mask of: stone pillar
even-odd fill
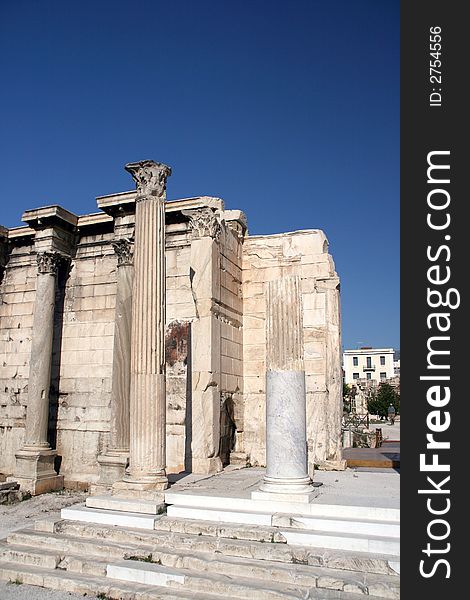
[[[319,468],[325,470],[345,470],[346,462],[342,457],[342,438],[341,433],[343,409],[343,377],[342,372],[340,302],[340,285],[339,278],[335,276],[316,278],[317,292],[325,294],[326,346],[326,363],[327,403],[324,409],[325,413],[322,419],[325,424],[323,441],[326,452],[325,460],[318,462]]]
[[[129,164],[125,167],[132,175],[137,184],[138,194],[136,198],[133,301],[132,308],[130,405],[130,447],[129,466],[122,482],[117,482],[113,487],[114,493],[150,499],[163,499],[162,491],[168,487],[166,472],[166,405],[165,382],[165,212],[164,203],[167,177],[171,174],[171,169],[165,165],[150,160]]]
[[[267,341],[266,406],[266,474],[259,491],[252,493],[252,499],[266,499],[270,498],[295,502],[308,502],[312,499],[314,490],[311,479],[307,471],[306,395],[303,355],[303,343],[300,280],[296,275],[268,282],[266,335]]]
[[[191,289],[195,305],[196,318],[191,325],[191,410],[192,432],[190,466],[192,472],[206,474],[222,471],[222,463],[219,455],[220,435],[220,353],[221,347],[220,324],[214,304],[220,298],[220,266],[218,240],[220,233],[220,224],[213,210],[208,208],[183,211],[190,219],[192,231],[190,266]]]
[[[4,270],[8,259],[8,229],[0,225],[0,284],[3,279]]]
[[[132,295],[134,274],[133,261],[133,243],[127,239],[118,239],[112,244],[117,255],[117,277],[112,379],[111,402],[110,444],[106,453],[98,457],[98,462],[100,466],[100,480],[91,489],[92,493],[98,493],[111,487],[116,482],[123,478],[129,460],[130,396]]]
[[[16,468],[15,479],[20,483],[21,488],[35,495],[63,488],[63,476],[57,474],[53,467],[56,451],[51,449],[48,442],[49,394],[51,373],[54,318],[57,268],[63,257],[58,252],[42,252],[37,255],[38,272],[36,282],[36,293],[28,386],[28,401],[26,414],[25,439],[23,447],[16,455]]]

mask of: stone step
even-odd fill
[[[21,547],[26,547],[29,549],[40,549],[47,548],[49,552],[57,553],[61,556],[67,555],[84,556],[92,556],[96,558],[108,561],[115,560],[119,560],[125,557],[135,556],[144,559],[149,556],[153,547],[152,545],[142,546],[137,544],[133,545],[130,543],[118,543],[102,538],[95,539],[91,538],[79,538],[72,536],[42,533],[32,530],[15,531],[7,537],[8,546]]]
[[[279,529],[271,526],[251,525],[233,523],[216,521],[201,521],[193,519],[186,519],[174,518],[167,516],[163,516],[155,523],[154,530],[164,532],[183,533],[191,535],[203,535],[231,539],[235,539],[259,542],[275,543],[286,544],[286,539],[279,531]]]
[[[385,598],[399,598],[399,578],[395,576],[377,575],[360,572],[296,564],[287,564],[271,561],[215,556],[208,553],[188,553],[155,548],[151,552],[136,547],[135,554],[140,556],[144,564],[155,563],[173,569],[185,569],[195,573],[216,573],[237,579],[241,577],[261,581],[270,581],[285,585],[307,588],[316,588],[351,591],[364,594],[373,594]],[[94,547],[84,543],[83,549],[85,555],[73,555],[70,548],[68,552],[47,551],[29,546],[9,545],[0,546],[0,565],[2,561],[53,569],[57,568],[73,572],[88,574],[95,576],[105,575],[108,560],[104,560],[101,552],[95,557],[90,552]],[[118,552],[112,551],[113,559],[134,555],[128,548],[122,548],[120,557]],[[133,564],[137,561],[127,561]]]
[[[367,535],[329,532],[330,531],[298,531],[285,529],[280,532],[286,539],[288,545],[299,545],[309,547],[323,548],[361,552],[373,555],[378,554],[384,554],[396,557],[400,556],[400,541],[394,538]]]
[[[105,577],[96,577],[59,570],[47,570],[32,566],[3,562],[0,566],[0,580],[18,582],[25,584],[43,587],[54,590],[93,596],[99,596],[114,600],[180,600],[184,599],[197,600],[218,600],[221,596],[210,593],[202,593],[180,589],[173,591],[167,587],[143,585],[136,583],[129,583]]]
[[[246,539],[256,532],[264,535],[264,540],[279,543],[286,543],[292,546],[298,545],[312,547],[346,550],[375,554],[387,554],[391,556],[399,556],[400,547],[399,538],[377,535],[370,533],[356,533],[342,532],[340,523],[336,523],[336,527],[329,531],[321,529],[323,519],[318,519],[319,529],[314,530],[289,528],[240,525],[237,527],[228,523],[201,521],[194,519],[172,519],[167,516],[154,525],[157,530],[166,530],[183,532],[195,535],[203,535],[241,539]],[[373,527],[368,530],[373,532]],[[326,527],[330,526],[327,522]]]
[[[102,509],[112,511],[153,515],[157,515],[163,513],[166,506],[160,502],[147,500],[123,498],[116,496],[106,495],[108,496],[89,496],[86,500],[86,508]]]
[[[252,524],[264,526],[273,526],[281,528],[290,528],[349,533],[355,533],[400,538],[400,527],[399,523],[383,521],[350,519],[346,518],[322,517],[310,517],[302,515],[278,513],[271,514],[259,512],[235,511],[187,507],[174,505],[169,505],[167,511],[167,516],[171,518],[189,519],[193,520],[247,524]]]
[[[358,600],[363,598],[363,593],[358,594],[353,592],[312,587],[306,590],[297,586],[289,586],[277,584],[271,581],[255,580],[237,576],[236,578],[216,573],[207,573],[201,574],[185,569],[173,569],[165,566],[148,563],[139,563],[135,561],[124,561],[108,565],[107,570],[108,577],[134,583],[147,585],[166,586],[174,591],[181,589],[189,590],[199,593],[213,593],[222,598],[240,599],[253,598],[260,600],[293,600],[304,599],[307,593],[310,599],[333,600]],[[378,597],[368,595],[371,600]]]
[[[228,557],[206,553],[186,553],[174,551],[158,550],[152,551],[151,561],[162,566],[189,570],[194,573],[202,573],[206,572],[229,576],[235,579],[242,577],[252,580],[269,581],[296,587],[329,589],[351,591],[358,593],[376,595],[380,597],[398,599],[400,592],[400,581],[396,575],[380,575],[362,572],[296,564],[289,564],[273,561],[244,558]]]
[[[62,519],[101,524],[142,529],[154,529],[155,521],[159,519],[160,515],[129,512],[125,512],[121,510],[110,510],[90,508],[83,506],[74,506],[62,509],[61,514]]]
[[[324,561],[334,560],[338,557],[337,567],[367,572],[392,574],[399,571],[399,561],[397,557],[384,554],[370,555],[350,551],[346,552],[338,550],[289,545],[285,543],[259,543],[249,540],[237,539],[237,529],[227,529],[217,523],[216,537],[200,533],[192,534],[184,528],[190,523],[181,519],[181,532],[163,531],[148,532],[68,521],[60,521],[55,526],[55,531],[74,536],[83,537],[102,538],[119,543],[140,543],[178,550],[190,550],[196,552],[217,552],[226,556],[237,556],[241,558],[255,558],[261,560],[274,560],[280,562],[323,565],[328,566]]]
[[[275,513],[316,517],[325,517],[355,519],[360,515],[361,520],[370,520],[396,523],[400,523],[400,512],[398,508],[368,506],[362,506],[331,504],[324,504],[314,501],[310,503],[299,503],[276,501],[253,500],[249,498],[218,496],[210,496],[185,492],[175,492],[167,491],[165,495],[165,503],[172,505],[204,509],[212,509],[234,511],[257,512],[274,514]]]
[[[68,571],[96,576],[102,576],[106,575],[106,567],[109,561],[89,555],[87,557],[75,555],[69,553],[65,554],[27,546],[16,546],[11,544],[5,545],[0,544],[0,566],[4,562],[26,565],[48,569],[59,569]]]
[[[55,534],[31,530],[12,533],[8,539],[8,543],[39,548],[46,547],[75,554],[89,553],[95,556],[118,560],[125,556],[138,556],[143,559],[153,553],[193,555],[197,553],[205,553],[218,559],[251,559],[259,561],[273,561],[280,565],[307,565],[330,568],[340,570],[396,576],[399,571],[399,561],[392,557],[383,555],[371,556],[360,553],[311,548],[277,543],[263,543],[182,532],[139,531],[68,521],[59,521],[54,523]],[[45,521],[44,525],[50,526],[51,521]],[[219,534],[223,532],[219,524]]]

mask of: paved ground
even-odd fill
[[[324,504],[343,504],[359,506],[370,506],[399,508],[399,496],[400,476],[398,472],[393,469],[375,470],[364,470],[348,469],[342,472],[332,471],[315,471],[314,482],[323,484],[318,488],[318,495],[312,502]],[[212,476],[188,475],[179,478],[171,487],[172,491],[189,491],[203,495],[242,497],[248,498],[253,490],[257,489],[264,475],[264,469],[258,468],[227,470],[220,474]]]
[[[394,425],[392,426],[387,422],[384,421],[380,423],[371,423],[369,427],[373,430],[378,427],[382,428],[382,434],[384,438],[395,441],[400,440],[400,421],[396,421]]]

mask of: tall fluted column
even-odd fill
[[[92,485],[91,492],[94,494],[110,488],[113,483],[122,479],[129,459],[130,399],[131,349],[131,326],[133,282],[134,277],[133,256],[133,243],[127,239],[118,239],[112,244],[117,255],[117,272],[114,340],[111,400],[110,444],[106,453],[98,457],[98,462],[100,466],[100,478],[98,484]]]
[[[36,282],[36,297],[34,311],[32,340],[28,386],[28,401],[26,414],[25,439],[23,447],[16,455],[17,460],[15,477],[24,489],[36,494],[55,489],[60,489],[63,485],[63,477],[57,475],[53,467],[56,454],[55,450],[51,450],[48,441],[49,395],[51,372],[56,283],[57,270],[62,257],[58,252],[42,252],[37,255],[38,272]]]
[[[142,497],[151,497],[153,493],[164,490],[168,485],[166,474],[166,408],[165,375],[165,211],[164,204],[167,178],[171,173],[171,169],[165,165],[151,161],[143,161],[126,165],[137,184],[138,194],[136,200],[133,301],[132,310],[130,402],[130,447],[129,466],[123,481],[113,487],[116,492],[126,489],[135,495],[141,492]]]
[[[313,486],[307,471],[306,402],[305,376],[303,356],[301,298],[299,277],[291,275],[268,283],[266,333],[267,341],[266,408],[266,475],[259,491],[251,493],[254,499],[264,499],[268,496],[280,500],[303,502],[309,502],[313,496]]]

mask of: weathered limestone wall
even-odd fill
[[[246,237],[243,247],[243,298],[244,412],[244,448],[252,465],[265,465],[265,433],[266,311],[266,283],[286,276],[297,275],[301,281],[304,360],[306,379],[307,403],[307,438],[309,453],[309,470],[313,473],[314,464],[325,466],[326,461],[339,461],[341,457],[340,431],[341,415],[341,377],[339,305],[339,283],[325,235],[319,229],[274,235]]]
[[[54,354],[53,369],[59,370],[57,428],[57,452],[62,457],[61,470],[67,484],[72,481],[80,481],[85,484],[99,475],[96,457],[104,451],[109,442],[110,398],[112,378],[112,360],[114,337],[114,314],[116,287],[116,257],[110,242],[114,237],[112,230],[104,233],[81,236],[66,284],[62,327],[56,322],[61,337],[60,352]]]
[[[265,465],[266,282],[296,274],[301,279],[304,358],[307,394],[307,432],[310,464],[340,460],[341,376],[338,280],[323,232],[315,230],[268,236],[247,237],[245,216],[239,211],[225,211],[220,199],[200,198],[168,202],[166,221],[166,297],[167,465],[169,473],[194,468],[200,472],[213,472],[228,462]],[[97,199],[104,212],[72,218],[78,219],[68,268],[64,266],[58,276],[55,307],[50,400],[49,441],[60,457],[60,472],[65,478],[65,485],[84,487],[99,480],[100,468],[96,457],[104,455],[110,446],[111,395],[118,258],[112,244],[118,239],[132,240],[134,231],[134,192]],[[37,268],[35,250],[42,232],[29,227],[0,231],[0,473],[14,474],[16,452],[23,446]]]
[[[0,304],[0,472],[7,474],[12,472],[15,462],[15,453],[24,443],[24,426],[26,411],[27,390],[32,333],[34,299],[35,295],[36,265],[31,262],[29,254],[29,246],[18,245],[12,249],[1,285]]]

